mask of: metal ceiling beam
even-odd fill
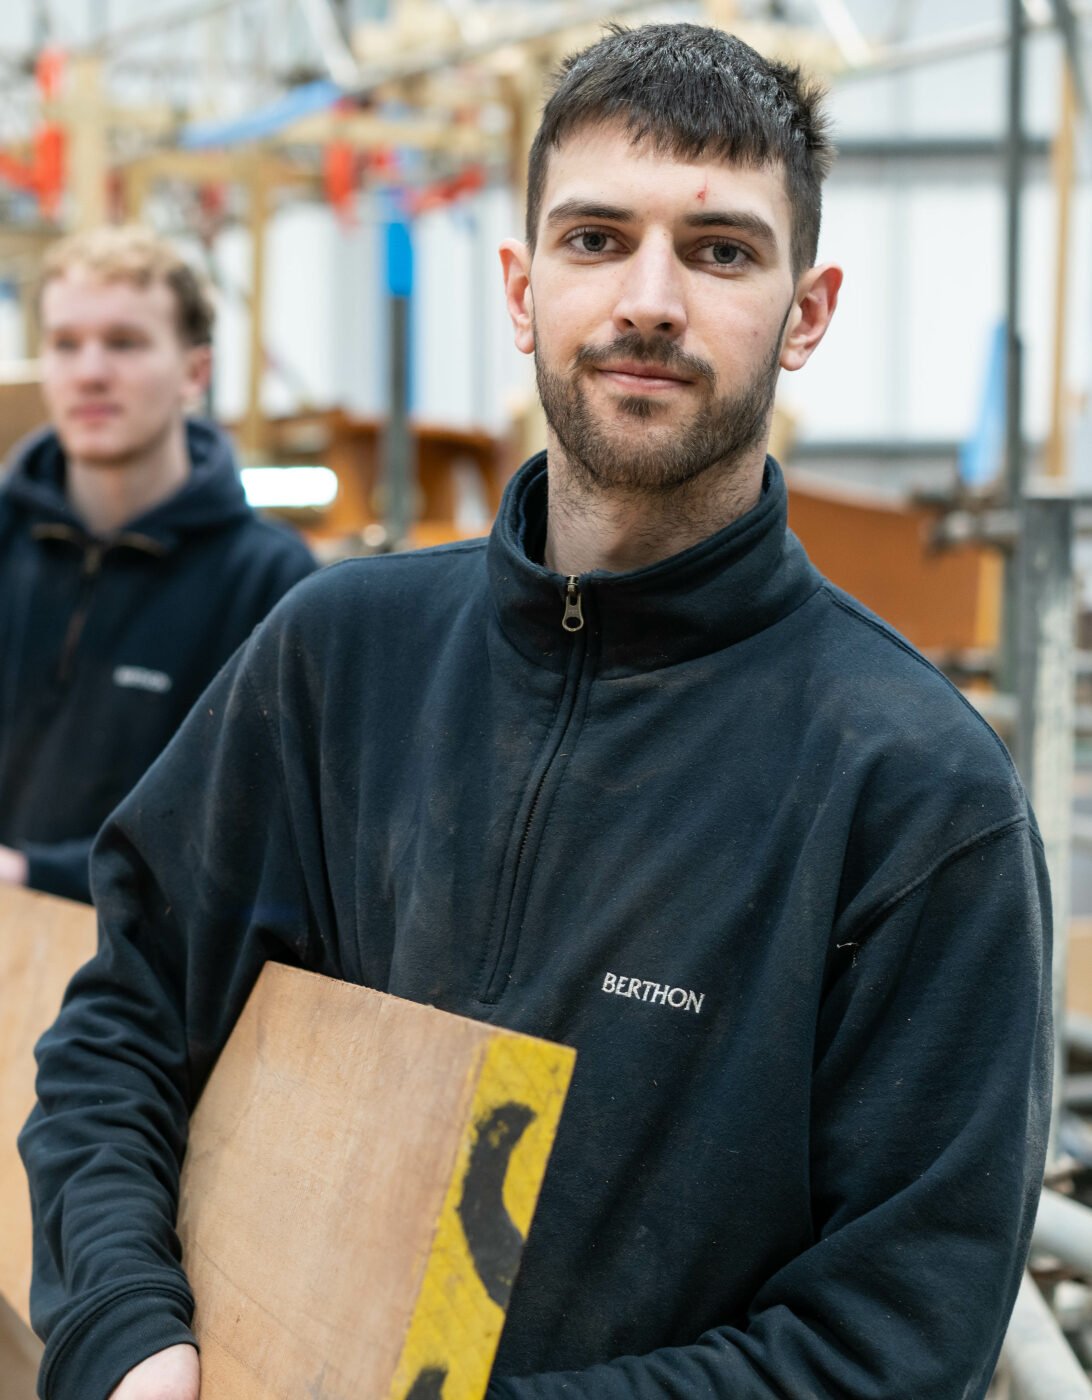
[[[813,0],[814,7],[839,50],[848,67],[857,68],[867,64],[872,54],[872,49],[852,14],[845,0]]]
[[[445,45],[426,53],[412,53],[361,69],[361,81],[353,90],[355,95],[364,96],[387,83],[422,77],[447,67],[481,58],[507,47],[528,44],[547,39],[570,28],[583,27],[661,6],[663,0],[572,0],[559,6],[542,7],[542,14],[509,27],[498,26],[486,37],[453,45]]]
[[[859,68],[847,70],[841,77],[851,79],[921,66],[931,63],[955,59],[1007,46],[1009,39],[1008,24],[985,23],[939,35],[904,41],[888,48],[874,47],[872,61]],[[1092,16],[1092,3],[1088,0],[1077,2],[1065,0],[1075,23]],[[1037,13],[1027,15],[1027,27],[1031,32],[1051,27],[1052,21]]]
[[[192,3],[163,14],[151,14],[142,19],[103,34],[87,46],[90,51],[106,56],[132,42],[156,36],[171,30],[189,26],[246,4],[249,0],[206,0],[204,4]]]
[[[298,0],[313,39],[318,48],[329,75],[341,88],[351,89],[360,82],[360,68],[344,35],[329,0]]]

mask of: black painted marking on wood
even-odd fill
[[[405,1400],[443,1400],[443,1389],[447,1374],[446,1369],[439,1367],[426,1367],[420,1371],[406,1395]]]
[[[525,1240],[509,1215],[503,1201],[503,1186],[513,1150],[536,1115],[527,1105],[510,1101],[498,1107],[476,1125],[476,1131],[458,1210],[473,1263],[488,1296],[501,1308],[507,1307]]]

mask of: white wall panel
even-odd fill
[[[475,378],[482,354],[479,342],[481,325],[474,312],[476,218],[463,209],[442,209],[425,214],[415,222],[414,348],[415,377],[413,410],[415,415],[426,421],[469,427],[473,421]]]
[[[213,399],[216,416],[226,419],[239,419],[245,410],[247,397],[248,315],[236,292],[227,289],[217,297],[217,317],[214,341],[213,378]],[[243,228],[230,228],[216,240],[213,259],[218,275],[230,289],[249,288],[251,268],[249,235]]]
[[[417,277],[415,319],[417,385],[414,411],[423,419],[500,432],[507,428],[511,399],[529,382],[529,364],[514,348],[504,301],[498,247],[503,238],[517,234],[513,200],[506,190],[490,189],[453,207],[426,214],[416,222]]]
[[[332,252],[334,381],[333,400],[352,413],[373,418],[384,412],[387,394],[387,314],[383,292],[385,281],[385,243],[374,200],[365,195],[358,201],[356,222],[346,228],[337,224]]]
[[[947,182],[910,187],[906,194],[905,264],[890,271],[899,289],[901,333],[905,340],[905,389],[893,435],[905,438],[965,438],[976,421],[990,339],[1002,311],[1003,283],[1002,240],[1003,205],[1000,190],[990,185],[963,186]]]
[[[801,440],[885,438],[908,440],[965,438],[976,422],[992,329],[1004,314],[1004,197],[1000,186],[980,167],[968,181],[951,172],[905,183],[889,176],[881,181],[834,180],[829,190],[819,258],[841,262],[847,273],[840,304],[828,336],[804,371],[782,379],[783,401],[798,415]],[[1024,206],[1021,315],[1025,349],[1025,422],[1030,439],[1040,439],[1048,430],[1053,363],[1056,212],[1053,187],[1042,173],[1027,188]],[[1088,384],[1092,365],[1092,190],[1079,189],[1073,214],[1067,380],[1075,391]]]
[[[859,187],[846,187],[829,197],[825,211],[819,258],[839,263],[846,272],[839,304],[827,335],[803,370],[781,376],[781,401],[796,416],[798,436],[803,440],[875,438],[886,433],[896,409],[897,377],[893,370],[901,349],[892,300],[894,288],[889,272],[897,220],[891,200]]]
[[[270,224],[267,236],[266,350],[269,361],[263,383],[262,405],[272,414],[288,414],[304,404],[325,408],[341,400],[343,387],[335,357],[338,323],[352,318],[354,308],[343,304],[340,292],[339,242],[344,237],[331,211],[319,205],[295,205],[282,210]]]

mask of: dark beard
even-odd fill
[[[732,471],[767,436],[778,375],[782,332],[789,316],[787,312],[766,363],[741,391],[717,398],[715,369],[705,361],[681,351],[671,342],[658,337],[646,341],[637,331],[621,336],[607,347],[582,347],[575,358],[575,372],[568,377],[546,368],[536,353],[536,380],[545,415],[560,444],[572,471],[589,485],[649,492],[672,492],[719,464]],[[679,372],[706,384],[710,394],[689,423],[663,441],[653,442],[642,425],[653,423],[660,407],[644,395],[619,399],[618,409],[633,420],[632,427],[606,427],[596,420],[589,407],[582,380],[584,366],[610,363],[616,360],[636,360]]]

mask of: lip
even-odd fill
[[[598,372],[622,387],[631,390],[655,391],[690,386],[693,381],[656,365],[643,362],[621,361],[598,367]]]

